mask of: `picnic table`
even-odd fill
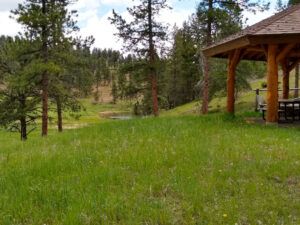
[[[294,121],[296,116],[298,116],[299,121],[300,119],[300,98],[297,98],[293,99],[279,99],[278,102],[278,114],[279,120],[282,114],[283,114],[286,121],[289,121],[288,117],[292,117],[292,121]],[[265,114],[267,110],[267,106],[268,105],[259,103],[259,109],[262,113],[262,116],[265,121]]]
[[[288,114],[291,114],[292,119],[294,122],[296,114],[298,114],[298,118],[300,121],[300,99],[298,98],[294,99],[279,99],[278,102],[278,108],[279,110],[283,110],[284,115],[286,120],[288,120]]]

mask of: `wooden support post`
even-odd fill
[[[272,44],[271,43],[268,47],[268,59],[267,80],[267,90],[268,88],[267,95],[267,116],[266,120],[267,124],[271,124],[279,122],[278,121],[278,69],[278,65],[276,61],[276,56],[278,49],[278,45]]]
[[[296,67],[295,72],[295,87],[294,98],[298,98],[299,92],[298,90],[299,86],[299,63]]]
[[[229,55],[228,67],[227,86],[227,105],[226,110],[229,114],[230,113],[234,114],[234,105],[235,99],[234,95],[235,91],[235,70],[240,60],[240,56],[241,50],[239,49],[237,49]]]
[[[289,66],[288,61],[286,60],[284,60],[280,62],[281,68],[282,66],[283,76],[283,94],[282,98],[284,99],[288,99],[289,97],[289,77],[290,73],[288,68]]]

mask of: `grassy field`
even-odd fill
[[[300,130],[295,128],[278,128],[246,123],[240,118],[233,119],[223,115],[198,116],[182,115],[157,118],[136,119],[125,121],[113,121],[101,123],[80,129],[68,130],[61,134],[53,130],[47,138],[41,138],[38,132],[33,134],[27,142],[20,142],[17,135],[0,131],[0,224],[130,224],[242,224],[300,224],[300,151]]]

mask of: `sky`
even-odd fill
[[[94,47],[101,48],[111,48],[119,51],[122,47],[122,41],[118,40],[113,34],[117,32],[114,26],[108,21],[108,17],[112,15],[113,8],[125,18],[129,19],[129,16],[125,9],[133,5],[138,1],[126,0],[79,0],[70,7],[77,10],[79,15],[77,19],[80,30],[78,35],[85,37],[92,35],[95,39]],[[172,7],[172,10],[163,10],[158,20],[170,26],[168,27],[173,27],[175,23],[179,28],[185,20],[187,20],[190,15],[195,12],[195,9],[199,0],[168,0],[168,4]],[[10,10],[15,9],[19,3],[21,3],[25,0],[0,0],[0,35],[8,35],[13,36],[22,31],[22,27],[13,19],[10,18]],[[278,0],[269,0],[271,3],[271,9],[262,13],[257,12],[256,15],[247,12],[244,16],[247,20],[247,25],[251,25],[274,14],[275,12],[275,5]]]

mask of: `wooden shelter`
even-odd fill
[[[289,73],[300,61],[300,3],[277,14],[249,27],[214,44],[204,49],[203,52],[206,57],[228,58],[227,97],[227,112],[234,113],[235,70],[240,60],[246,60],[267,61],[267,117],[266,119],[267,123],[278,123],[278,65],[281,66],[283,73],[283,98],[288,98],[289,88]]]

